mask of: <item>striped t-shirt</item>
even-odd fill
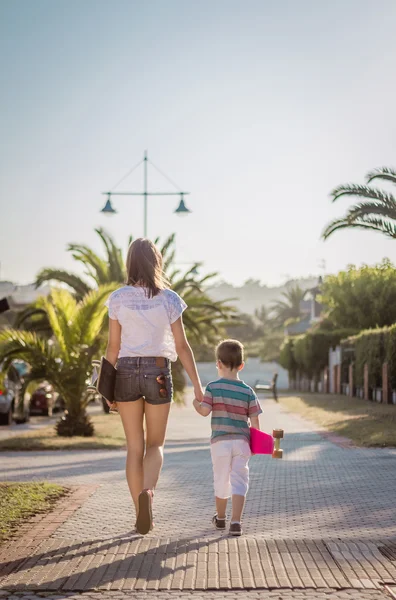
[[[227,379],[222,378],[207,385],[202,405],[210,408],[212,412],[211,423],[212,432],[211,443],[222,440],[246,438],[250,441],[250,433],[248,421],[250,417],[257,416],[262,413],[258,399],[252,388],[240,380]]]

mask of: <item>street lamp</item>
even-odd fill
[[[111,203],[111,194],[110,192],[106,195],[108,195],[108,197],[105,205],[101,212],[105,214],[116,214],[117,212],[113,207]]]
[[[147,201],[149,196],[180,196],[180,201],[178,206],[174,212],[180,216],[189,214],[191,211],[185,204],[184,196],[189,194],[189,192],[178,191],[176,192],[148,192],[147,177],[147,164],[149,160],[147,155],[147,151],[145,151],[143,160],[114,186],[113,190],[143,162],[144,164],[144,187],[143,192],[117,192],[113,191],[103,192],[102,194],[108,196],[104,207],[101,212],[108,215],[115,214],[117,212],[112,205],[111,200],[111,196],[117,195],[138,196],[142,196],[144,200],[144,237],[147,237]],[[150,161],[151,165],[172,183],[173,187],[178,187],[164,174]]]
[[[180,193],[181,198],[180,201],[178,208],[174,211],[175,213],[181,216],[184,216],[192,212],[191,211],[191,210],[186,207],[184,200],[184,193]]]

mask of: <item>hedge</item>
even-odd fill
[[[349,362],[353,361],[355,366],[355,380],[357,386],[362,387],[364,383],[364,364],[368,363],[369,383],[369,387],[380,387],[382,384],[382,366],[384,362],[388,363],[389,382],[391,389],[396,389],[396,324],[385,328],[363,331],[358,335],[350,337],[342,342],[343,351],[348,350]]]
[[[302,375],[312,378],[318,378],[321,372],[328,364],[328,354],[330,349],[338,345],[341,341],[356,332],[348,329],[331,331],[312,331],[298,336],[287,338],[281,348],[280,363],[293,377],[297,371]]]
[[[285,339],[281,347],[279,361],[280,365],[288,371],[290,376],[293,378],[295,377],[297,369],[297,365],[294,359],[293,347],[294,345],[294,339],[291,337]]]

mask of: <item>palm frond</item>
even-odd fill
[[[35,365],[30,371],[29,373],[24,376],[23,381],[20,397],[21,397],[22,401],[26,392],[32,383],[40,382],[44,380],[48,380],[47,377],[47,372],[46,368],[42,365]]]
[[[170,268],[174,262],[176,253],[175,254],[175,250],[171,250],[169,253],[168,252],[164,258],[163,256],[163,269],[164,273],[168,275],[168,277],[172,277],[167,274]]]
[[[362,197],[372,199],[386,206],[395,206],[396,201],[393,195],[376,188],[372,188],[368,186],[350,184],[352,185],[343,185],[336,188],[331,192],[332,201],[334,202],[343,196],[351,196]]]
[[[360,226],[369,226],[369,228],[375,229],[384,233],[388,236],[394,239],[396,238],[396,223],[392,223],[392,222],[388,220],[370,216],[365,216],[360,219]]]
[[[396,226],[393,224],[385,220],[368,216],[355,220],[351,220],[347,218],[336,219],[329,223],[321,235],[325,240],[336,231],[347,228],[351,229],[353,228],[374,230],[383,233],[389,237],[396,238]]]
[[[385,207],[381,204],[376,202],[363,202],[358,204],[351,207],[347,213],[345,218],[352,221],[361,217],[365,217],[371,215],[379,215],[384,218],[388,219],[392,219],[396,220],[396,204],[392,207]]]
[[[0,332],[0,363],[4,363],[7,367],[14,358],[19,358],[30,364],[38,367],[43,366],[47,367],[55,362],[56,356],[53,346],[46,340],[34,333],[13,329],[10,329]]]
[[[105,284],[109,282],[108,269],[108,264],[95,253],[92,249],[85,245],[75,244],[69,244],[68,249],[71,252],[74,259],[80,262],[86,267],[88,275],[93,278],[97,285]]]
[[[76,335],[78,336],[78,343],[88,346],[92,345],[102,329],[107,312],[105,301],[107,297],[118,287],[115,283],[102,286],[88,294],[78,306],[75,324]]]
[[[91,287],[78,276],[67,271],[53,268],[45,268],[38,273],[35,284],[37,288],[44,283],[48,283],[54,281],[65,284],[74,290],[77,296],[81,298],[90,291]]]
[[[202,285],[206,284],[211,280],[219,276],[219,273],[217,272],[211,272],[199,279],[199,283]],[[197,265],[199,266],[202,264],[200,263]],[[215,285],[213,284],[215,283],[211,282],[212,285]]]
[[[373,170],[368,173],[366,177],[367,183],[371,183],[373,180],[378,179],[387,181],[391,181],[392,183],[396,183],[396,170],[389,168],[385,167],[381,167]]]
[[[37,304],[46,312],[51,328],[56,339],[63,359],[67,359],[75,343],[73,323],[75,317],[77,306],[77,302],[71,293],[64,289],[53,289],[50,297],[46,298],[42,297],[38,299]]]
[[[106,250],[108,266],[108,275],[110,281],[123,282],[125,278],[124,263],[122,257],[121,249],[117,247],[111,235],[106,232],[102,227],[94,230],[98,234],[104,245]]]
[[[46,317],[46,313],[44,309],[39,307],[35,304],[31,304],[19,312],[16,317],[14,324],[15,329],[26,329],[26,325],[31,323],[32,318],[37,317]],[[48,324],[48,319],[46,319],[46,320]]]
[[[167,256],[168,252],[175,242],[175,238],[176,234],[174,233],[169,236],[168,237],[162,245],[160,249],[162,255],[165,263],[166,259],[167,261]],[[159,243],[159,238],[158,240],[156,243]]]

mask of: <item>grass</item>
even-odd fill
[[[350,439],[359,446],[374,447],[396,446],[396,405],[387,405],[341,395],[307,394],[299,394],[298,396],[279,397],[279,402],[291,412],[295,412],[334,433]]]
[[[94,449],[115,449],[125,447],[125,437],[120,417],[118,415],[104,414],[94,415],[91,418],[95,428],[95,435],[92,437],[61,437],[57,436],[53,425],[35,431],[23,433],[4,439],[0,440],[0,451],[11,450],[19,450],[23,451],[38,450],[71,450]]]
[[[46,483],[0,483],[0,542],[7,540],[13,535],[22,521],[40,512],[48,511],[57,499],[67,493],[66,489],[58,485]]]

